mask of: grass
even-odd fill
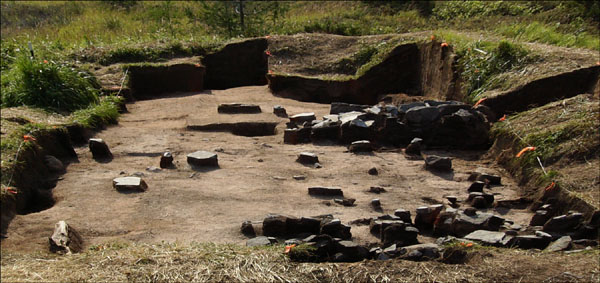
[[[425,282],[525,281],[566,280],[570,273],[584,281],[596,281],[599,272],[597,263],[598,249],[578,254],[546,253],[513,249],[484,248],[470,250],[472,259],[468,264],[462,265],[443,264],[435,261],[417,262],[399,260],[377,261],[364,261],[356,263],[292,263],[283,253],[283,246],[257,247],[252,248],[235,245],[203,243],[182,244],[178,243],[146,244],[111,243],[93,246],[83,253],[64,256],[42,253],[23,254],[2,252],[2,281],[73,281],[96,282],[119,281],[178,281],[195,282],[199,281],[256,282],[314,282],[318,281],[339,282]]]
[[[57,112],[65,111],[70,112],[86,107],[91,104],[98,102],[98,85],[94,77],[73,67],[63,63],[33,58],[24,55],[20,55],[17,59],[14,66],[3,79],[2,102],[2,107],[28,106],[32,106]]]
[[[590,34],[582,30],[574,33],[566,34],[559,32],[556,26],[546,25],[537,21],[530,23],[520,23],[507,25],[503,25],[498,28],[498,33],[509,38],[512,38],[520,41],[533,42],[538,42],[553,45],[568,47],[580,47],[590,49],[600,50],[600,39],[597,34]]]

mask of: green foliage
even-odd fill
[[[459,63],[462,68],[462,76],[465,81],[465,92],[470,100],[475,101],[480,94],[488,90],[492,84],[497,83],[492,80],[494,76],[514,69],[523,66],[534,59],[525,48],[515,43],[508,42],[503,40],[496,44],[496,43],[478,41],[468,45],[463,49],[457,51],[460,57]]]
[[[98,94],[97,83],[94,77],[87,73],[76,69],[68,65],[40,59],[32,59],[25,55],[21,55],[16,60],[14,66],[3,79],[2,100],[2,106],[7,107],[27,105],[58,112],[64,111],[71,112],[78,109],[84,108],[98,101]],[[6,88],[4,86],[6,80]]]
[[[319,262],[320,258],[317,254],[317,249],[315,246],[308,244],[301,244],[299,245],[294,247],[290,249],[289,256],[290,260],[298,262]]]
[[[545,25],[539,22],[533,22],[528,24],[519,23],[515,24],[501,26],[497,29],[499,33],[506,37],[513,38],[518,40],[539,42],[549,44],[568,47],[582,47],[590,49],[600,50],[600,39],[597,34],[591,35],[577,27],[575,32],[567,33],[562,33],[558,31],[559,24],[552,26]],[[574,25],[577,25],[577,21],[573,21]],[[580,26],[584,24],[579,21]]]
[[[542,7],[533,2],[521,1],[442,1],[440,2],[436,2],[435,6],[432,10],[432,16],[438,20],[447,21],[461,19],[467,19],[475,17],[485,17],[502,15],[503,16],[512,16],[529,15],[540,11]]]
[[[76,111],[72,114],[72,121],[77,124],[79,124],[87,128],[98,128],[104,125],[111,124],[115,124],[118,122],[119,112],[119,104],[125,103],[124,102],[123,98],[115,96],[106,96],[101,98],[101,103],[92,105],[87,108]]]
[[[265,35],[277,25],[280,18],[284,16],[288,9],[288,4],[280,2],[254,1],[221,1],[217,2],[201,2],[203,10],[200,17],[202,21],[217,33],[221,34],[225,34],[230,37],[243,36],[258,36]]]

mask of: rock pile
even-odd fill
[[[368,140],[375,143],[390,144],[397,146],[404,146],[410,143],[410,148],[406,154],[419,154],[422,145],[447,146],[458,148],[473,148],[484,147],[488,145],[489,122],[484,113],[466,104],[454,101],[433,101],[429,101],[397,105],[379,105],[373,106],[359,105],[336,102],[331,104],[330,115],[326,115],[319,121],[313,113],[304,113],[292,116],[284,135],[284,142],[291,144],[306,143],[321,140],[333,140],[346,144],[361,140]]]

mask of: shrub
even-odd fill
[[[51,61],[36,59],[31,59],[26,56],[19,56],[16,60],[13,67],[3,80],[6,87],[2,88],[1,103],[3,107],[9,107],[26,105],[40,108],[56,112],[70,112],[87,107],[91,104],[98,102],[98,92],[97,83],[94,77],[87,73],[80,71],[65,64],[56,63]]]

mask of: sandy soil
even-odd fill
[[[485,167],[493,173],[502,175],[503,186],[491,188],[497,199],[516,198],[518,188],[508,175],[496,168],[489,168],[492,162],[477,159],[482,152],[429,152],[453,157],[454,172],[450,174],[434,174],[423,169],[423,160],[407,160],[400,152],[376,152],[371,155],[357,155],[350,153],[342,145],[283,144],[283,130],[288,119],[274,117],[280,121],[275,136],[251,137],[236,136],[225,132],[194,132],[185,130],[187,121],[194,119],[226,121],[246,117],[250,121],[253,116],[218,114],[217,104],[235,102],[259,104],[265,113],[271,113],[273,105],[283,105],[289,114],[315,112],[318,118],[329,113],[329,105],[301,102],[272,96],[266,86],[251,86],[218,91],[180,94],[153,100],[141,101],[128,105],[129,113],[123,115],[119,124],[95,134],[106,141],[114,155],[114,159],[106,164],[93,160],[87,147],[75,148],[80,160],[69,165],[67,172],[54,190],[57,203],[53,208],[37,213],[17,216],[10,225],[7,237],[2,243],[2,250],[17,251],[45,250],[48,239],[57,221],[64,220],[81,232],[87,244],[97,244],[107,241],[131,241],[152,243],[160,241],[238,243],[242,244],[246,239],[238,230],[244,220],[262,220],[268,212],[300,216],[331,214],[345,222],[381,214],[370,207],[370,199],[381,198],[384,213],[390,213],[399,208],[410,210],[414,214],[416,207],[431,204],[431,199],[442,202],[445,195],[455,195],[462,199],[467,198],[468,173],[479,167]],[[345,196],[357,199],[355,207],[345,207],[326,200],[312,197],[307,194],[307,187],[320,185],[342,187]],[[112,179],[142,171],[149,188],[145,193],[121,194],[112,188]],[[206,171],[194,171],[187,164],[185,155],[198,150],[218,151],[220,169]],[[154,174],[144,169],[150,166],[158,167],[161,153],[168,150],[174,154],[176,169],[166,169]],[[295,162],[297,155],[304,151],[316,152],[323,167],[318,169]],[[521,224],[527,224],[531,214],[523,210],[501,211],[506,218]],[[368,233],[366,226],[351,226],[355,240],[363,243],[379,241]],[[382,186],[389,192],[378,195],[366,192],[370,186]],[[371,176],[366,171],[375,166],[379,172],[379,176]],[[303,175],[307,178],[300,181],[293,179],[293,175]]]

